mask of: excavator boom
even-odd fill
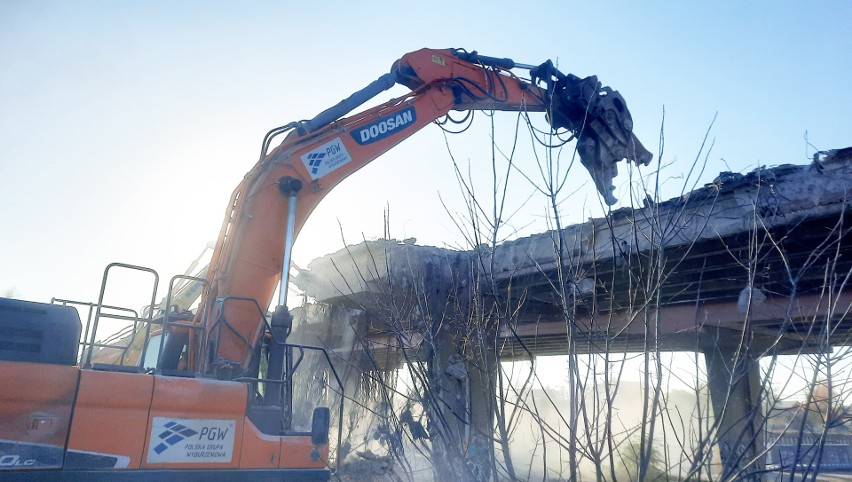
[[[626,160],[648,165],[652,156],[632,133],[632,119],[623,98],[593,77],[583,78],[562,74],[549,61],[529,69],[531,80],[524,80],[509,70],[518,66],[511,59],[498,59],[456,49],[442,50],[424,49],[407,54],[393,64],[391,71],[313,119],[284,125],[272,134],[288,133],[282,144],[266,154],[267,138],[261,158],[234,192],[223,222],[210,270],[211,286],[207,301],[228,297],[256,299],[260,306],[268,306],[281,277],[290,197],[277,188],[281,179],[296,179],[306,187],[298,193],[292,232],[295,237],[321,199],[342,180],[427,125],[454,110],[544,111],[554,129],[567,129],[578,139],[578,153],[608,205],[614,203],[612,180],[617,172],[616,162]],[[227,320],[227,324],[208,323],[218,332],[209,335],[207,349],[217,353],[205,359],[213,365],[204,368],[239,373],[250,366],[252,354],[261,334],[256,308],[250,303],[238,302],[213,307],[208,318]],[[353,115],[348,113],[398,83],[411,89],[410,93]]]
[[[329,403],[321,393],[302,398],[320,406],[293,410],[295,383],[304,353],[324,354],[326,369],[320,391],[328,394],[325,384],[336,381],[339,391],[343,386],[324,348],[286,343],[290,322],[285,300],[290,255],[296,236],[320,200],[342,180],[429,124],[455,110],[543,111],[554,130],[570,132],[576,139],[578,153],[608,205],[615,203],[612,182],[621,159],[646,165],[652,158],[632,133],[632,120],[623,98],[593,77],[581,78],[559,72],[550,61],[534,66],[456,49],[424,49],[402,56],[388,73],[312,119],[275,128],[265,137],[260,159],[232,193],[205,279],[185,275],[172,279],[179,282],[155,311],[157,274],[150,269],[119,263],[108,265],[97,304],[87,304],[95,313],[83,329],[77,311],[71,307],[0,299],[0,377],[11,390],[0,390],[0,480],[32,481],[51,480],[330,480]],[[129,269],[154,276],[151,302],[144,317],[113,311],[102,299],[112,268]],[[110,344],[98,335],[99,318],[110,318],[133,322],[123,342]],[[353,114],[364,104],[395,85],[408,86],[409,93]],[[279,307],[269,322],[265,314],[280,280]],[[201,285],[204,293],[196,314],[188,311]],[[270,150],[274,137],[286,135],[280,145]],[[82,352],[77,345],[81,333],[86,333]],[[342,398],[336,420],[342,425]],[[524,69],[527,79],[514,73]]]

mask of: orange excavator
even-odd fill
[[[554,132],[574,136],[580,158],[608,205],[615,203],[612,182],[621,159],[647,165],[652,158],[632,132],[632,120],[623,98],[593,77],[581,78],[559,72],[550,61],[536,66],[458,49],[424,49],[407,54],[393,64],[391,71],[311,120],[290,123],[270,131],[264,139],[260,159],[233,192],[205,279],[182,279],[200,285],[204,292],[194,312],[173,309],[169,301],[144,316],[116,312],[103,301],[109,271],[129,268],[153,275],[152,308],[159,280],[153,270],[115,263],[106,269],[98,303],[89,305],[90,314],[81,344],[82,324],[77,310],[69,304],[48,304],[0,299],[0,480],[30,481],[241,480],[328,480],[331,476],[329,430],[332,410],[327,406],[305,407],[294,403],[301,388],[299,371],[309,353],[329,361],[323,348],[286,343],[292,320],[285,303],[292,246],[303,224],[322,198],[339,182],[419,130],[453,111],[490,110],[544,112]],[[109,316],[137,323],[131,334],[142,337],[144,348],[131,355],[128,342],[121,357],[104,358],[98,354],[117,348],[100,342],[99,328]],[[409,93],[353,115],[351,111],[398,83],[410,89]],[[330,392],[341,389],[332,366],[322,378],[325,387],[318,396],[302,397],[322,405]],[[268,150],[275,136],[287,134],[280,146]],[[279,285],[278,306],[266,316]]]

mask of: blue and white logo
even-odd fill
[[[313,180],[319,179],[351,161],[352,158],[342,141],[340,137],[338,137],[300,156],[305,167]]]
[[[208,419],[188,419],[165,417],[154,417],[152,421],[152,429],[149,441],[147,459],[147,463],[230,463],[233,457],[236,424],[236,420]]]
[[[323,159],[328,155],[324,152],[313,152],[305,155],[306,166],[309,170],[312,176],[314,176],[318,173]]]
[[[411,106],[393,115],[385,117],[381,117],[377,120],[360,128],[354,130],[351,134],[354,140],[361,145],[366,145],[383,139],[391,135],[406,129],[416,121],[416,113],[415,108]]]
[[[187,438],[195,435],[199,433],[187,427],[172,420],[164,424],[165,429],[157,436],[163,441],[153,449],[157,454],[161,454],[170,447]]]

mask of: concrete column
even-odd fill
[[[490,346],[470,346],[479,342],[468,339],[466,343],[462,341],[466,330],[458,320],[449,321],[445,319],[442,325],[443,333],[435,337],[435,345],[429,368],[432,396],[428,398],[432,405],[430,412],[430,431],[432,435],[433,450],[440,456],[434,460],[439,480],[467,480],[472,482],[489,480],[494,455],[493,444],[494,407],[495,401],[494,378],[496,367],[492,340],[481,340]]]
[[[494,351],[497,330],[486,327],[483,321],[471,319],[469,282],[457,277],[448,279],[433,275],[427,288],[432,330],[430,336],[433,345],[429,362],[429,370],[431,393],[426,399],[430,416],[430,433],[435,456],[436,480],[465,480],[474,482],[490,480],[494,454],[492,439],[495,401],[494,378],[496,363]]]
[[[763,431],[765,424],[761,404],[761,386],[759,360],[743,349],[738,351],[735,347],[726,347],[717,345],[704,351],[707,370],[709,390],[718,429],[718,442],[722,466],[720,480],[731,480],[760,482],[765,465],[765,457],[761,455],[764,445]]]
[[[463,357],[458,350],[458,340],[451,320],[444,319],[439,329],[432,338],[434,345],[428,365],[429,382],[425,399],[433,452],[433,460],[437,480],[465,480],[470,478],[467,472],[464,454],[464,448],[469,420],[469,402],[468,383],[469,379]]]
[[[469,355],[468,366],[469,386],[470,426],[467,441],[466,458],[476,477],[474,480],[479,481],[491,480],[489,477],[494,466],[494,445],[493,441],[495,420],[496,389],[495,384],[498,366],[495,350],[496,332],[488,331],[482,347],[476,345]]]

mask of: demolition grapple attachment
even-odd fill
[[[577,149],[582,163],[590,173],[598,190],[608,205],[613,205],[618,201],[613,194],[614,188],[612,181],[617,174],[617,163],[622,160],[648,166],[653,157],[632,132],[633,124],[631,115],[623,98],[618,92],[601,85],[596,76],[580,78],[571,74],[562,74],[549,61],[530,71],[533,82],[541,81],[545,83],[551,103],[548,113],[548,120],[554,129],[568,129],[577,139]]]

